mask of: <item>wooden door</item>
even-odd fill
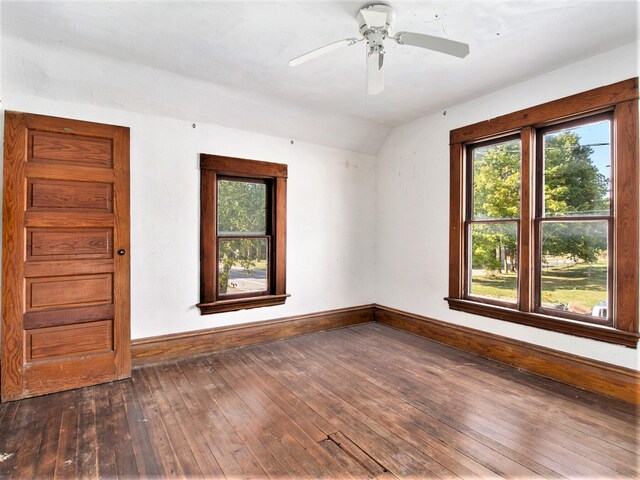
[[[14,112],[5,112],[2,259],[2,329],[1,400],[8,401],[130,377],[129,154],[129,128]]]

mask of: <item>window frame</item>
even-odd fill
[[[286,293],[286,203],[287,165],[283,164],[207,154],[200,154],[201,183],[200,262],[200,301],[197,305],[202,315],[283,304],[290,295]],[[267,235],[259,235],[260,238],[268,237],[269,257],[267,277],[268,290],[264,291],[250,292],[235,294],[219,294],[218,247],[220,239],[257,237],[254,235],[219,235],[217,214],[218,196],[217,188],[218,180],[226,180],[265,183],[267,187]]]
[[[638,332],[639,250],[639,227],[638,214],[640,199],[638,155],[638,77],[581,93],[450,131],[450,225],[449,248],[449,293],[446,299],[450,309],[635,348],[640,337]],[[611,326],[585,322],[575,318],[551,314],[537,306],[537,272],[536,263],[539,253],[536,195],[539,186],[535,177],[537,158],[536,131],[603,113],[612,111],[613,151],[611,210],[613,218],[610,224],[611,284],[610,296]],[[469,168],[467,146],[508,137],[520,134],[521,144],[521,168],[520,223],[518,229],[518,261],[519,269],[518,300],[516,308],[482,301],[466,296],[466,259],[468,243],[465,224],[468,195]]]

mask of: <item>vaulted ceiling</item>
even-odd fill
[[[397,10],[396,29],[426,33],[469,43],[471,54],[461,60],[435,52],[388,42],[386,60],[386,90],[378,96],[367,96],[365,92],[365,48],[363,43],[344,48],[297,67],[288,67],[288,60],[300,54],[336,40],[358,36],[355,13],[367,3],[342,1],[2,1],[2,33],[39,45],[72,48],[126,62],[157,68],[217,85],[268,97],[312,111],[334,113],[384,126],[397,125],[625,44],[637,42],[638,6],[637,1],[573,1],[569,0],[529,1],[486,0],[466,1],[395,1],[390,4]]]

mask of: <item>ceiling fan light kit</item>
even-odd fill
[[[362,37],[358,38],[348,38],[321,47],[294,58],[289,62],[289,66],[296,66],[306,62],[331,51],[366,40],[367,46],[366,53],[367,95],[376,95],[384,91],[384,76],[383,69],[385,52],[384,47],[384,40],[389,39],[395,40],[399,45],[409,45],[436,51],[461,58],[465,57],[470,53],[468,44],[425,34],[409,32],[399,32],[391,36],[396,16],[395,10],[391,6],[380,4],[373,4],[360,9],[356,16],[359,31]]]

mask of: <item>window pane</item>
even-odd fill
[[[520,164],[521,156],[520,139],[481,147],[474,148],[472,152],[473,168],[473,206],[472,219],[481,219],[518,218],[520,214]]]
[[[582,221],[580,222],[543,222],[541,226],[542,230],[541,300],[542,307],[607,318],[608,284],[608,221]]]
[[[611,137],[611,122],[606,120],[595,123],[548,133],[543,136],[544,150],[544,211],[546,217],[565,216],[610,215]]]
[[[517,299],[517,247],[516,240],[517,222],[507,222],[506,223],[470,224],[470,259],[471,271],[469,277],[469,295],[480,296],[516,303]]]
[[[268,261],[268,242],[266,238],[236,238],[232,239],[219,239],[219,266],[218,270],[219,280],[219,294],[230,294],[267,291],[268,287],[267,281]]]
[[[267,185],[263,183],[259,183],[239,181],[218,180],[218,233],[222,235],[262,235],[266,234]]]

